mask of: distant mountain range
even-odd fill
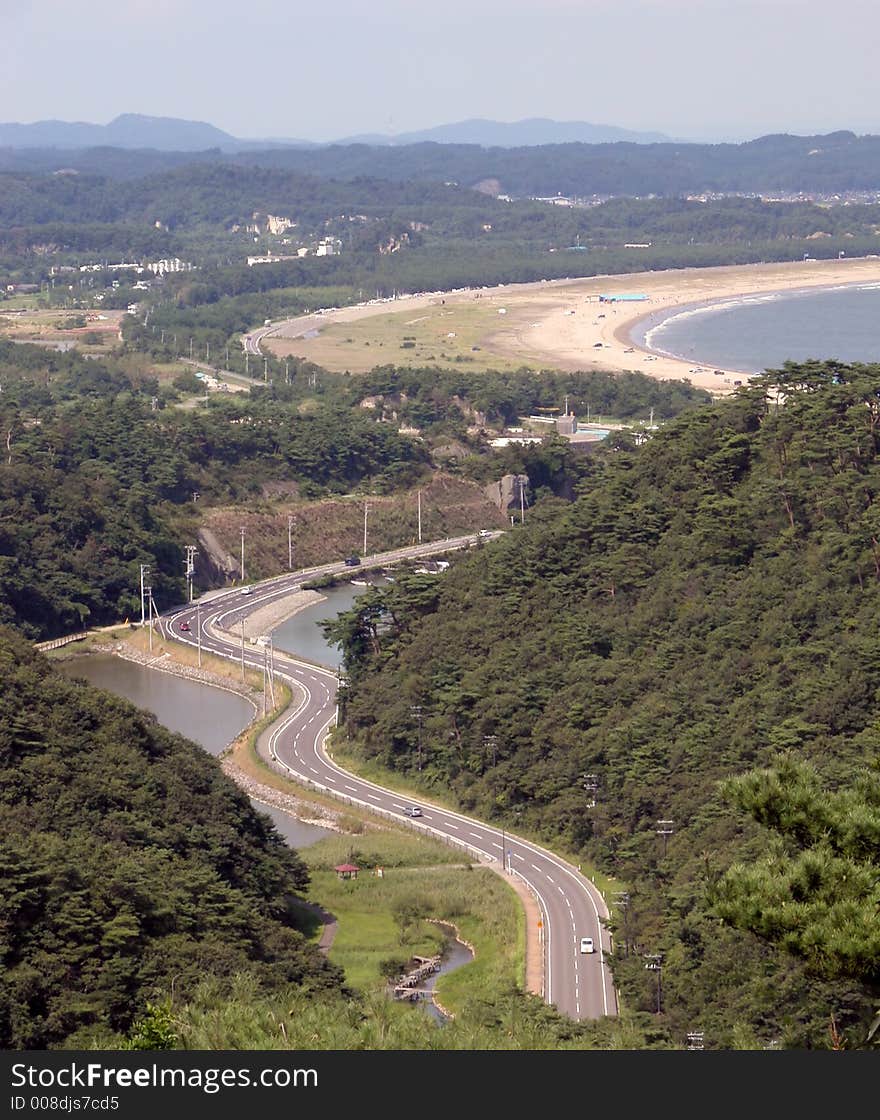
[[[135,114],[122,114],[106,125],[50,120],[28,124],[0,122],[0,148],[51,148],[72,150],[99,147],[169,151],[201,151],[216,149],[232,152],[284,147],[313,148],[330,146],[299,139],[239,139],[209,123]],[[428,142],[447,144],[472,144],[484,147],[517,147],[578,142],[591,144],[624,141],[643,144],[670,142],[671,138],[660,133],[632,131],[612,126],[536,118],[511,123],[474,119],[396,135],[372,134],[346,137],[331,143],[343,145],[399,146]]]
[[[371,134],[349,137],[337,143],[364,143],[372,145],[399,145],[429,142],[453,144],[475,144],[485,147],[516,147],[579,142],[592,144],[625,141],[635,143],[672,143],[672,138],[661,133],[632,131],[622,128],[577,121],[561,122],[543,118],[533,118],[510,123],[479,119],[474,119],[396,135]]]

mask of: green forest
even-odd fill
[[[566,145],[550,149],[482,149],[461,144],[239,153],[71,152],[63,175],[47,152],[0,152],[0,280],[41,285],[32,302],[72,309],[135,306],[118,344],[90,356],[0,340],[0,856],[0,1048],[672,1049],[698,1029],[715,1049],[870,1049],[879,1036],[880,651],[880,366],[813,362],[767,371],[721,402],[685,383],[622,375],[380,364],[356,377],[294,359],[244,358],[240,335],[267,319],[407,292],[643,270],[875,253],[880,207],[873,199],[877,138],[838,133],[823,137],[768,137],[742,145]],[[573,1023],[512,988],[482,993],[441,1030],[409,1010],[355,990],[314,946],[300,904],[311,886],[307,867],[206,754],[123,702],[57,674],[31,643],[135,616],[144,565],[161,609],[185,600],[184,550],[215,513],[287,522],[289,508],[408,495],[442,472],[474,490],[507,474],[528,475],[528,514],[500,537],[453,558],[443,578],[402,572],[326,628],[346,651],[336,755],[535,839],[615,879],[612,964],[623,1011],[618,1021]],[[565,398],[576,413],[613,416],[624,426],[585,455],[560,438],[495,450],[489,438],[534,411],[558,409]],[[134,290],[131,272],[80,272],[81,265],[176,256],[195,266]],[[208,394],[182,358],[208,356],[250,379],[246,391]],[[290,217],[288,260],[248,268],[247,255],[284,245],[258,225],[270,212]],[[338,254],[295,256],[318,237],[336,238]],[[408,543],[412,528],[389,517],[386,546]],[[229,574],[200,567],[197,591],[224,584]],[[766,201],[756,195],[798,190],[824,200]],[[563,193],[590,201],[574,208],[534,200]],[[277,575],[255,549],[248,578]],[[313,559],[331,561],[328,525]],[[4,290],[0,313],[22,301]]]
[[[348,753],[404,773],[428,792],[451,791],[462,810],[541,837],[627,883],[614,918],[614,972],[627,1005],[650,1010],[655,986],[644,955],[662,955],[664,1012],[680,1034],[697,1025],[730,1046],[735,1023],[788,1047],[824,1047],[831,1024],[850,1045],[865,1045],[878,1007],[878,730],[880,567],[878,538],[880,367],[811,363],[767,372],[727,401],[687,412],[638,449],[619,439],[604,455],[593,456],[571,504],[550,497],[509,534],[455,563],[441,583],[406,579],[369,593],[327,630],[345,644],[347,681],[341,700]],[[416,768],[420,729],[424,768]],[[419,730],[410,713],[420,705]]]
[[[626,419],[645,415],[651,407],[664,418],[709,400],[707,394],[680,383],[657,383],[639,374],[616,378],[600,374],[538,376],[529,370],[507,375],[380,368],[360,379],[295,366],[288,384],[256,385],[249,394],[215,394],[197,409],[179,407],[200,393],[200,383],[190,374],[165,382],[127,371],[122,358],[93,359],[0,341],[0,419],[6,452],[0,468],[0,620],[37,640],[121,621],[137,613],[139,564],[150,565],[157,604],[182,602],[185,592],[182,558],[206,511],[219,506],[259,502],[271,484],[293,485],[301,500],[353,491],[388,493],[412,485],[436,468],[431,447],[458,436],[466,453],[451,467],[463,477],[487,481],[525,463],[522,452],[494,453],[484,439],[467,437],[468,411],[484,409],[490,430],[514,419],[520,410],[559,405],[565,394]],[[579,468],[567,448],[526,453],[536,484],[566,493]],[[360,402],[378,393],[407,421],[425,428],[424,440],[399,434],[396,425],[377,422]]]
[[[301,860],[202,748],[165,730],[133,706],[81,682],[66,680],[11,629],[0,632],[3,687],[0,691],[0,956],[0,1046],[4,1049],[87,1049],[102,1042],[119,1043],[149,1002],[173,991],[185,999],[210,977],[227,998],[245,978],[263,995],[291,987],[299,993],[344,992],[342,976],[297,928],[289,901],[302,895],[309,878]]]

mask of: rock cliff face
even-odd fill
[[[227,551],[222,547],[212,531],[205,528],[200,528],[197,535],[199,550],[196,561],[197,568],[209,573],[211,585],[222,585],[227,579],[232,578],[240,574],[240,563]]]
[[[529,478],[524,474],[510,474],[504,476],[498,481],[484,487],[483,491],[490,500],[506,515],[513,511],[520,511],[520,496],[522,491],[528,504]]]

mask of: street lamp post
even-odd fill
[[[422,705],[411,705],[411,712],[416,716],[418,723],[418,762],[417,767],[420,772],[422,768]]]
[[[629,953],[627,917],[630,903],[630,893],[624,891],[617,894],[615,898],[615,902],[618,908],[622,911],[623,919],[624,955],[628,957]]]
[[[152,601],[151,586],[146,586],[145,591],[147,596],[149,609],[148,643],[149,650],[152,654],[152,640],[153,636],[152,617]]]
[[[149,565],[140,564],[140,585],[141,607],[141,626],[145,626],[145,576],[149,576],[150,570]]]

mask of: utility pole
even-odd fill
[[[241,678],[244,683],[245,677],[244,643],[245,629],[245,621],[243,617],[240,621],[241,633],[241,645],[240,649],[241,669]]]
[[[422,540],[422,531],[421,508],[421,490],[417,491],[418,501],[418,543],[421,544]]]
[[[242,525],[240,529],[241,545],[240,577],[243,584],[244,583],[245,575],[245,562],[244,558],[245,536],[245,529]]]
[[[659,820],[656,831],[657,835],[663,837],[663,855],[665,859],[667,851],[667,844],[668,836],[673,834],[674,830],[674,822],[671,820]]]
[[[630,896],[629,892],[622,891],[617,893],[614,900],[616,905],[623,913],[623,928],[624,950],[624,956],[629,956],[628,931],[627,919],[630,902]]]
[[[420,772],[422,768],[422,705],[411,705],[411,712],[416,716],[418,723],[418,762],[417,767]]]
[[[193,355],[193,347],[194,341],[192,337],[190,339],[190,343],[189,350],[190,358],[192,361]]]
[[[598,790],[598,776],[595,774],[587,774],[585,773],[581,775],[584,790],[588,793],[589,799],[587,807],[592,808],[596,806],[596,794]]]
[[[201,640],[200,611],[200,599],[196,601],[197,642],[198,660],[198,667],[201,668],[202,661]]]
[[[365,502],[364,509],[364,523],[363,546],[363,555],[366,556],[367,552],[367,517],[371,507],[368,503]]]
[[[496,764],[496,756],[497,736],[493,734],[483,736],[483,740],[484,746],[491,748],[492,754],[492,762],[493,768]]]
[[[657,987],[656,985],[656,1012],[660,1015],[662,1008],[662,968],[663,954],[649,954],[645,956],[647,961],[645,969],[656,972]]]
[[[188,598],[191,604],[193,600],[193,581],[195,568],[194,565],[194,558],[197,554],[197,550],[195,546],[186,546],[185,576],[188,583],[189,593]]]
[[[289,363],[289,359],[285,359],[285,382],[288,386],[290,384]]]
[[[520,493],[521,517],[521,523],[524,523],[524,483],[520,477],[519,487]]]
[[[145,626],[145,576],[149,576],[150,570],[148,565],[140,564],[140,586],[141,608],[141,626]]]
[[[264,359],[264,382],[268,383],[268,359],[266,356]]]
[[[245,376],[249,378],[249,352],[245,349]]]
[[[144,588],[148,598],[149,616],[148,639],[148,647],[151,654],[152,652],[152,641],[153,637],[152,618],[152,601],[151,587]]]
[[[295,517],[292,515],[288,515],[288,569],[292,571],[293,567],[292,533],[293,527],[295,523]]]

